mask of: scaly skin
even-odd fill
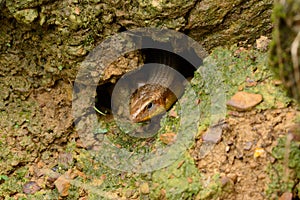
[[[148,56],[150,63],[157,63],[153,65],[151,70],[146,70],[145,72],[148,78],[143,86],[139,87],[130,97],[130,103],[129,107],[131,120],[136,123],[141,122],[147,121],[156,116],[165,113],[177,100],[183,93],[185,87],[184,84],[185,80],[184,76],[188,74],[186,70],[188,64],[177,57],[169,54],[165,52],[156,51],[152,51]]]
[[[177,100],[177,98],[175,94],[170,90],[169,89],[157,84],[146,84],[135,91],[131,97],[130,102],[130,112],[131,120],[136,123],[139,122],[143,122],[148,120],[155,116],[165,113]]]

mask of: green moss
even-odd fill
[[[278,139],[278,144],[272,151],[272,156],[277,160],[274,164],[270,164],[268,168],[268,172],[271,180],[267,190],[267,194],[270,198],[272,195],[279,196],[285,192],[291,192],[300,197],[299,192],[300,187],[299,183],[300,177],[300,143],[293,141],[288,142],[286,137]]]
[[[219,79],[224,88],[227,99],[229,98],[240,89],[249,92],[262,94],[264,101],[256,107],[263,110],[280,107],[285,107],[292,101],[286,95],[286,93],[282,86],[276,86],[274,83],[274,78],[273,73],[270,69],[268,63],[268,54],[257,50],[252,49],[248,50],[244,49],[242,50],[235,46],[231,47],[231,49],[217,48],[213,50],[211,56],[216,64],[216,69],[221,75]],[[205,103],[210,102],[209,95],[207,95],[211,89],[207,86],[203,91],[203,87],[205,88],[205,81],[215,84],[215,80],[197,78],[201,74],[196,74],[194,82],[191,82],[195,85],[194,87],[200,94],[201,103]],[[247,82],[247,78],[249,82],[256,82],[256,86],[249,86]],[[213,78],[215,76],[207,76]],[[209,86],[214,88],[216,86]]]
[[[174,163],[167,167],[147,174],[138,174],[126,172],[121,172],[104,165],[101,159],[87,150],[76,148],[76,142],[72,141],[66,147],[66,152],[73,152],[74,163],[71,165],[83,172],[87,176],[86,180],[80,177],[75,178],[70,189],[70,194],[69,199],[78,198],[79,190],[83,188],[88,192],[90,199],[108,198],[117,193],[121,196],[142,196],[139,191],[140,184],[144,182],[148,183],[150,187],[150,193],[149,195],[151,199],[159,199],[164,195],[170,199],[206,199],[217,198],[221,194],[223,189],[218,176],[213,177],[208,185],[204,187],[202,183],[206,178],[201,175],[194,162],[188,153],[183,153]],[[267,54],[254,50],[247,50],[239,51],[238,47],[234,46],[230,49],[218,48],[213,51],[209,58],[205,59],[204,66],[207,70],[203,72],[201,66],[192,81],[193,88],[200,98],[201,116],[198,130],[194,130],[195,134],[211,125],[212,115],[217,115],[216,119],[221,116],[217,111],[212,110],[212,91],[224,90],[226,96],[225,100],[231,97],[241,87],[246,91],[263,94],[264,102],[257,106],[258,109],[267,109],[276,107],[280,104],[286,106],[291,100],[286,98],[282,88],[273,84],[273,75],[268,68],[267,61]],[[125,130],[118,130],[115,122],[109,122],[101,121],[95,137],[100,139],[105,135],[113,143],[122,147],[131,152],[146,153],[159,148],[163,149],[169,147],[159,139],[161,134],[171,132],[177,133],[180,128],[181,113],[190,113],[194,106],[188,105],[183,111],[178,102],[173,109],[177,112],[179,117],[176,118],[165,115],[160,122],[162,127],[154,137],[148,140],[130,137]],[[30,119],[32,108],[36,105],[26,104],[25,109],[10,107],[10,109],[18,112],[18,117],[10,122],[10,126],[17,124],[21,127],[22,124],[27,123],[31,126],[32,132],[40,132],[34,129],[36,121]],[[21,188],[23,181],[24,173],[16,173],[14,178],[5,180],[0,189],[3,195],[7,195],[17,192],[21,192]],[[1,133],[0,142],[0,148],[3,153],[1,159],[11,162],[26,162],[27,156],[23,155],[17,160],[11,151],[9,146],[6,141],[7,136]],[[30,196],[33,199],[42,199],[46,198],[57,199],[59,195],[56,190],[44,190]],[[21,146],[26,147],[30,145],[31,136],[26,136],[20,142]],[[41,157],[44,160],[51,159],[52,153],[46,150]],[[247,77],[258,84],[255,86],[247,86]],[[13,166],[1,166],[5,171],[13,169]],[[297,161],[289,165],[298,170],[297,165]],[[5,113],[0,113],[0,117],[4,117]],[[194,105],[196,99],[192,99],[192,104]],[[9,187],[14,183],[16,188]],[[67,169],[63,169],[59,172],[63,173]],[[218,70],[219,74],[216,74],[214,70]],[[185,97],[189,97],[188,91]],[[15,132],[19,130],[20,128],[16,128]]]
[[[199,172],[195,165],[193,159],[189,155],[185,154],[185,156],[181,158],[170,166],[164,169],[154,172],[152,178],[152,187],[150,195],[150,199],[160,199],[162,190],[165,190],[167,199],[194,199],[194,195],[195,197],[201,189],[203,189],[201,181],[201,177]]]
[[[1,179],[0,182],[2,182],[0,186],[0,197],[8,197],[16,193],[22,193],[22,189],[23,185],[27,180],[26,181],[25,175],[28,171],[29,170],[25,167],[22,167],[18,169],[10,176],[1,175],[2,177],[6,177]]]
[[[32,23],[38,16],[38,12],[37,9],[23,9],[25,10],[16,11],[14,14],[14,16],[17,20],[22,22],[28,24]]]
[[[212,199],[216,199],[220,198],[221,195],[224,189],[222,186],[221,181],[220,183],[220,178],[218,174],[216,174],[216,175],[212,177],[210,182],[209,183],[204,189],[200,191],[196,197],[196,199],[206,199],[208,200]]]
[[[100,190],[109,189],[114,189],[119,187],[120,177],[118,176],[121,172],[112,169],[104,165],[95,158],[89,152],[85,150],[81,150],[79,155],[75,157],[76,161],[76,167],[82,170],[89,179],[85,181],[84,180],[85,184],[91,183],[93,180],[100,179],[100,177],[104,175],[106,177],[104,181],[98,189]]]
[[[231,49],[218,48],[213,51],[209,58],[204,61],[204,67],[200,68],[195,74],[194,78],[191,83],[195,92],[199,94],[201,114],[199,126],[199,129],[204,130],[215,120],[213,115],[217,118],[223,115],[218,115],[218,106],[215,107],[216,111],[212,110],[212,96],[213,91],[217,91],[223,89],[226,96],[225,100],[230,98],[241,86],[244,91],[263,94],[264,98],[264,102],[257,106],[258,109],[268,109],[280,106],[287,106],[291,100],[285,96],[282,88],[273,84],[273,73],[268,69],[267,58],[267,53],[261,52],[253,49],[247,50],[245,49],[241,50],[234,45]],[[109,187],[116,190],[118,188],[125,194],[127,190],[137,190],[136,182],[146,181],[150,186],[150,197],[153,199],[158,199],[165,195],[170,199],[192,199],[196,197],[202,199],[207,199],[216,198],[221,195],[223,190],[218,176],[214,177],[208,186],[204,188],[201,181],[202,177],[189,155],[183,153],[180,158],[170,166],[160,170],[153,172],[151,180],[146,178],[142,175],[130,174],[123,180],[119,179],[115,179],[114,175],[119,172],[108,170],[106,175],[112,180],[107,183],[103,182],[104,185],[111,183]],[[108,130],[104,134],[115,144],[119,145],[132,152],[150,152],[154,149],[164,148],[168,146],[161,142],[159,136],[164,133],[171,132],[176,132],[180,126],[180,118],[183,111],[177,102],[174,110],[178,113],[179,118],[173,118],[166,115],[161,120],[161,128],[153,139],[147,142],[143,139],[132,138],[124,131],[116,129],[116,125],[114,122],[106,124],[102,122],[101,130]],[[88,161],[80,162],[77,163],[85,169],[90,169],[93,164],[87,165]],[[247,86],[247,79],[257,83],[256,86]],[[88,172],[96,176],[101,176],[92,171]],[[182,166],[178,167],[180,162],[184,162]],[[183,110],[189,114],[190,110]],[[216,103],[225,103],[223,100]],[[101,166],[99,163],[99,169],[104,169]],[[194,107],[186,107],[186,109],[190,109]],[[188,183],[189,178],[193,180]],[[206,71],[201,71],[205,67]],[[119,186],[121,182],[124,186]],[[219,74],[214,71],[218,70]],[[113,134],[109,133],[113,130]]]

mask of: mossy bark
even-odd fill
[[[142,0],[136,1],[116,1],[82,0],[66,0],[62,1],[48,0],[35,1],[31,0],[7,0],[0,3],[1,7],[0,50],[3,55],[0,59],[0,63],[6,70],[0,69],[1,74],[7,76],[9,69],[13,66],[14,70],[27,76],[32,77],[30,83],[36,87],[45,87],[53,85],[56,80],[62,78],[73,80],[77,70],[77,66],[97,43],[108,36],[117,32],[138,27],[164,27],[184,32],[205,46],[207,50],[220,45],[230,45],[239,41],[252,42],[261,35],[268,35],[271,29],[270,17],[272,4],[272,0],[230,1],[224,2],[220,0],[216,1],[209,0],[199,1],[195,0],[191,1]]]

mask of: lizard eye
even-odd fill
[[[151,110],[153,107],[153,103],[151,102],[145,107],[149,110]]]

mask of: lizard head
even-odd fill
[[[139,122],[143,122],[151,119],[151,118],[164,113],[168,110],[177,99],[174,93],[170,90],[158,84],[147,84],[140,87],[131,95],[130,100],[130,106],[129,104],[130,110],[130,117],[132,121],[136,123]]]

